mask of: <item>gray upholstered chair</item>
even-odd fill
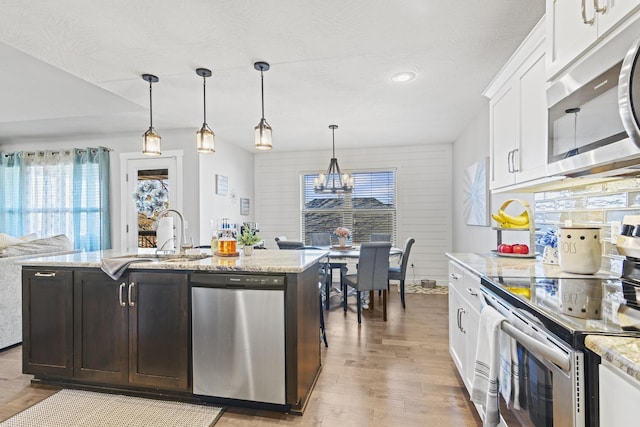
[[[318,247],[326,247],[331,246],[331,233],[327,232],[311,232],[310,235],[310,245]]]
[[[388,273],[388,281],[395,280],[399,281],[401,301],[403,308],[407,307],[406,306],[405,301],[405,281],[408,264],[410,253],[412,247],[415,242],[415,238],[408,238],[406,241],[404,250],[402,254],[401,262],[399,267],[390,267]]]
[[[280,250],[293,250],[304,247],[305,246],[303,242],[299,241],[283,240],[276,240],[277,244]]]
[[[389,233],[371,233],[370,236],[370,241],[373,242],[378,241],[382,241],[391,242],[391,234]]]
[[[387,321],[387,301],[389,258],[391,246],[391,242],[367,242],[361,244],[357,270],[357,274],[343,276],[343,305],[345,312],[347,309],[347,288],[352,287],[356,290],[358,323],[361,324],[361,311],[362,307],[361,296],[361,292],[368,291],[381,290],[383,294],[383,320]],[[371,301],[371,307],[373,307],[373,301]]]

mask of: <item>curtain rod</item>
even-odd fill
[[[54,155],[63,154],[71,154],[72,151],[76,151],[79,153],[86,153],[90,149],[94,154],[98,150],[102,150],[108,152],[114,151],[113,149],[106,147],[96,147],[98,148],[78,149],[70,149],[43,151],[25,151],[9,153],[2,153],[5,158],[15,154],[21,154],[24,156],[44,156],[48,154]]]

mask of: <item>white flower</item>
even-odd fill
[[[136,210],[150,218],[154,216],[155,213],[165,209],[168,205],[168,192],[166,188],[165,183],[159,180],[143,180],[138,182],[136,191],[133,196],[135,202]]]

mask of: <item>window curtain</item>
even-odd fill
[[[98,148],[75,149],[73,153],[73,231],[75,248],[89,251],[111,249],[110,228],[109,189],[109,150],[100,147]]]
[[[4,153],[0,156],[0,187],[3,193],[0,199],[0,232],[18,236],[36,232],[40,238],[61,234],[67,235],[73,243],[75,249],[87,251],[111,248],[110,229],[109,180],[109,150],[103,147],[89,148],[55,151]]]
[[[0,231],[14,236],[22,236],[22,224],[20,220],[22,216],[22,194],[20,190],[20,177],[22,162],[22,157],[21,153],[0,153]]]

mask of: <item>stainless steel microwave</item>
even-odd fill
[[[585,61],[561,78],[547,92],[547,100],[553,103],[548,107],[548,169],[551,175],[579,176],[584,175],[611,172],[622,174],[636,171],[640,174],[640,132],[639,128],[640,104],[640,39],[628,51],[625,56],[603,72],[594,71],[603,66],[596,61]],[[564,96],[558,99],[559,86]]]

